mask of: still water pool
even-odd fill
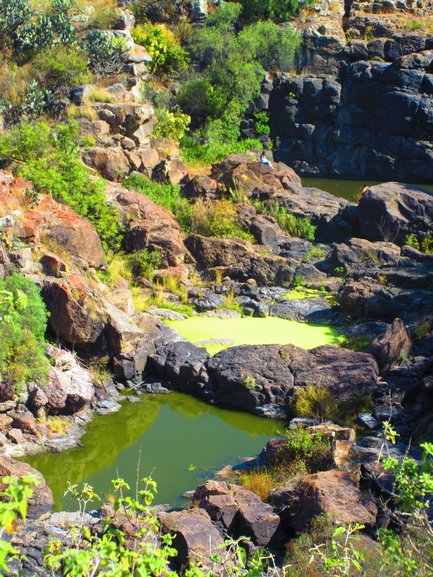
[[[366,186],[372,186],[381,183],[377,181],[363,180],[331,179],[333,178],[302,178],[302,185],[305,187],[314,187],[329,192],[335,196],[344,198],[352,202],[357,203],[362,189]],[[412,186],[424,191],[433,192],[433,185],[417,184]]]
[[[143,395],[139,403],[126,403],[118,413],[106,416],[98,416],[86,428],[86,433],[82,439],[83,446],[63,453],[51,453],[26,458],[28,462],[43,474],[54,495],[56,510],[77,510],[76,502],[68,496],[62,496],[68,483],[77,484],[85,481],[93,485],[99,494],[110,493],[111,480],[121,476],[134,487],[138,462],[141,476],[151,475],[157,482],[158,488],[156,503],[182,504],[182,493],[191,489],[225,465],[238,463],[241,457],[257,455],[270,437],[280,434],[283,430],[283,422],[268,420],[245,413],[217,408],[185,394],[174,392],[167,395]]]

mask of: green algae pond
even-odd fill
[[[56,510],[77,510],[77,504],[72,497],[63,496],[68,484],[90,483],[100,495],[110,494],[111,480],[121,476],[134,487],[138,463],[141,477],[152,475],[159,487],[155,503],[183,504],[182,496],[185,491],[193,489],[223,466],[237,464],[244,457],[255,456],[265,445],[269,438],[281,434],[284,429],[284,423],[266,419],[245,413],[217,408],[186,394],[173,392],[165,395],[141,395],[139,403],[125,403],[119,412],[105,416],[97,416],[86,428],[86,432],[82,439],[82,446],[62,453],[50,453],[27,457],[26,461],[42,473],[54,494]]]
[[[341,336],[337,330],[331,326],[307,324],[275,317],[258,318],[252,317],[245,317],[225,319],[203,316],[195,316],[184,320],[165,322],[171,327],[175,329],[182,337],[199,346],[204,346],[210,354],[214,354],[228,347],[247,344],[251,345],[268,344],[293,344],[308,350],[326,344],[338,344],[341,340]]]
[[[100,495],[109,495],[112,479],[122,477],[134,487],[138,465],[141,477],[151,475],[159,485],[156,503],[182,504],[184,492],[194,488],[222,467],[239,463],[243,457],[251,457],[260,452],[270,438],[283,433],[285,423],[266,419],[242,412],[218,408],[186,394],[173,392],[163,395],[142,395],[137,403],[125,402],[119,412],[105,416],[98,416],[85,427],[86,431],[81,440],[83,446],[61,453],[46,453],[24,459],[43,474],[54,495],[56,510],[75,510],[77,505],[73,498],[64,494],[68,484],[90,483]],[[228,346],[247,344],[293,343],[304,348],[311,348],[326,344],[338,344],[339,333],[331,327],[310,325],[273,317],[261,318],[244,317],[231,319],[198,316],[168,323],[191,342],[202,343],[213,354]]]

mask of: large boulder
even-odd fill
[[[372,393],[377,387],[378,368],[375,359],[369,354],[355,352],[333,346],[323,346],[308,351],[292,345],[248,345],[228,349],[217,354],[208,363],[209,383],[208,387],[215,401],[220,404],[239,408],[270,416],[281,416],[290,412],[290,403],[296,387],[304,388],[312,384],[319,387],[326,387],[339,401],[346,401],[360,394]]]
[[[425,234],[433,227],[433,195],[419,190],[408,185],[392,182],[373,186],[367,189],[360,200],[357,212],[361,236],[373,241],[390,241],[403,246],[408,233]]]
[[[146,248],[151,251],[156,250],[161,251],[166,261],[165,266],[176,266],[184,262],[187,254],[179,224],[168,211],[154,203],[144,195],[118,187],[112,187],[110,193],[114,198],[114,204],[119,212],[120,217],[126,228],[125,237],[126,250],[134,251]]]
[[[172,342],[157,348],[155,352],[149,356],[148,367],[158,375],[167,380],[170,385],[177,390],[196,393],[200,393],[208,381],[208,376],[205,364],[209,361],[210,356],[206,351],[206,349],[198,347],[186,341],[179,341],[177,342]]]
[[[370,498],[364,496],[360,490],[352,481],[349,475],[345,472],[337,470],[329,470],[306,476],[299,482],[295,481],[291,482],[285,487],[271,493],[270,500],[281,512],[282,521],[286,530],[292,533],[298,533],[304,531],[310,524],[314,517],[324,514],[328,515],[336,522],[347,524],[359,523],[370,527],[375,525],[377,512],[376,506]]]
[[[291,184],[301,186],[301,179],[293,169],[282,163],[276,163],[273,169],[266,165],[257,161],[259,160],[249,153],[242,153],[229,156],[220,163],[214,164],[211,171],[211,178],[222,184],[229,190],[240,190],[249,196],[258,196],[266,191],[270,196],[278,192],[284,193],[285,187]]]
[[[378,364],[381,371],[385,372],[392,368],[394,364],[401,362],[401,360],[408,356],[412,348],[412,341],[403,321],[400,319],[395,319],[392,324],[388,328],[385,333],[377,337],[367,351],[374,356]]]
[[[186,567],[190,562],[201,562],[205,568],[212,565],[211,556],[221,554],[224,547],[224,541],[221,534],[212,522],[208,514],[203,509],[198,510],[191,510],[177,511],[159,514],[159,519],[161,524],[162,530],[174,535],[173,547],[177,550],[177,555],[175,561],[178,568]]]
[[[4,223],[2,230],[7,224],[13,234],[25,243],[41,245],[48,245],[55,252],[60,251],[77,260],[83,266],[98,267],[104,265],[104,254],[100,239],[93,226],[89,221],[79,216],[68,206],[57,202],[49,196],[40,195],[37,202],[34,206],[28,201],[25,193],[32,190],[32,183],[16,177],[5,171],[0,171],[0,213],[6,216],[2,219]]]
[[[84,162],[89,166],[96,169],[105,179],[116,182],[121,180],[130,172],[129,159],[121,149],[114,147],[109,147],[105,148],[101,147],[96,147],[85,152],[83,158]]]
[[[293,279],[298,263],[288,258],[260,253],[256,251],[250,242],[238,239],[207,237],[195,234],[185,239],[185,244],[192,255],[196,260],[199,266],[206,269],[218,267],[224,275],[236,280],[243,282],[249,279],[255,279],[259,285],[273,284],[288,285]]]
[[[3,456],[0,459],[0,491],[4,491],[5,485],[2,478],[9,476],[20,478],[31,475],[36,479],[37,483],[33,489],[33,494],[28,503],[28,518],[35,519],[50,511],[54,503],[53,495],[41,473],[26,463]]]
[[[42,295],[45,301],[47,308],[50,313],[50,326],[54,333],[70,344],[81,344],[96,343],[105,327],[106,321],[106,315],[101,297],[97,295],[87,281],[83,277],[76,275],[70,275],[62,279],[51,280],[47,278],[42,288]]]
[[[73,414],[92,402],[95,392],[90,372],[79,364],[73,354],[68,351],[59,349],[51,345],[47,345],[47,354],[52,360],[53,366],[50,372],[48,382],[43,391],[37,386],[32,392],[30,396],[32,405],[34,409],[44,408],[49,414]]]
[[[197,487],[193,496],[193,502],[208,513],[212,520],[235,537],[247,536],[258,546],[269,546],[276,538],[280,523],[279,515],[275,514],[272,507],[264,502],[253,492],[236,485],[230,485],[221,481],[209,481],[202,485]]]

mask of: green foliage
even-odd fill
[[[3,538],[5,533],[13,533],[18,519],[26,520],[28,504],[28,500],[33,496],[33,488],[37,483],[36,479],[31,475],[27,475],[20,478],[5,475],[2,479],[2,484],[6,487],[0,493],[0,574],[9,574],[9,563],[14,560],[19,558],[19,552],[13,547],[9,541]]]
[[[205,26],[197,29],[188,42],[188,49],[196,67],[195,73],[181,85],[177,98],[177,102],[183,111],[191,116],[193,132],[182,143],[182,153],[187,160],[201,160],[212,161],[222,157],[221,152],[231,153],[230,147],[235,147],[240,137],[240,121],[251,100],[259,94],[266,68],[286,68],[292,60],[300,38],[292,26],[280,27],[271,22],[258,22],[238,31],[238,21],[241,9],[240,4],[223,2],[220,7],[209,16]],[[263,118],[260,125],[264,127]]]
[[[191,120],[190,116],[187,115],[180,112],[171,112],[166,109],[161,109],[157,111],[157,122],[153,133],[154,135],[173,139],[179,141],[183,138]]]
[[[38,54],[32,63],[35,77],[38,81],[46,86],[57,86],[68,87],[80,85],[90,80],[90,76],[88,69],[88,61],[85,52],[80,48],[76,46],[66,46],[58,45]]]
[[[51,571],[72,577],[91,577],[97,574],[110,575],[114,577],[128,577],[133,576],[142,577],[153,576],[157,577],[176,576],[169,568],[169,560],[176,555],[176,550],[171,547],[173,538],[169,535],[161,535],[157,517],[150,507],[156,491],[156,484],[149,477],[141,480],[135,496],[129,495],[130,487],[122,478],[112,481],[114,493],[113,514],[127,520],[129,530],[127,535],[117,528],[113,518],[105,518],[101,532],[94,533],[87,527],[83,527],[75,537],[73,547],[64,547],[60,541],[52,538],[45,559],[46,565]],[[90,485],[85,484],[81,490],[76,486],[70,487],[69,492],[78,498],[80,512],[85,512],[89,503],[99,499]]]
[[[34,11],[30,3],[19,2],[19,10],[22,10],[25,15],[24,20],[15,13],[11,14],[13,23],[9,28],[13,38],[13,47],[16,54],[25,59],[29,58],[41,51],[50,48],[59,44],[64,45],[68,45],[73,44],[76,40],[76,32],[70,21],[68,13],[72,3],[70,0],[60,2],[56,0],[52,0],[49,11],[45,12],[40,12]],[[0,5],[0,13],[3,11]]]
[[[49,364],[41,344],[44,339],[48,316],[46,309],[38,288],[33,282],[20,274],[14,274],[0,281],[0,319],[2,327],[2,337],[0,341],[0,380],[11,390],[14,395],[19,395],[23,390],[26,382],[33,381],[44,383],[47,379]]]
[[[406,236],[405,243],[410,246],[427,254],[433,254],[433,233],[430,231],[428,231],[427,234],[423,235],[410,234]]]
[[[159,251],[148,251],[146,248],[128,255],[128,259],[133,276],[137,278],[144,278],[150,281],[153,281],[155,272],[161,265],[163,258]]]
[[[315,3],[315,0],[239,0],[243,6],[242,15],[243,17],[249,20],[256,20],[268,18],[281,22],[285,22],[289,20],[298,13],[300,9]]]
[[[171,76],[175,75],[187,68],[189,61],[188,55],[181,45],[179,41],[170,29],[164,24],[154,24],[147,22],[143,24],[136,26],[131,32],[135,42],[145,47],[152,58],[152,63],[150,63],[150,72]]]
[[[55,199],[69,204],[73,210],[93,223],[106,249],[118,249],[120,242],[117,211],[108,205],[105,198],[103,181],[91,179],[88,171],[81,161],[78,147],[80,142],[76,123],[66,124],[51,128],[43,122],[32,124],[23,122],[8,134],[0,135],[0,156],[18,162],[17,174],[33,182],[35,190],[52,195]]]
[[[354,426],[357,416],[361,412],[368,412],[372,409],[373,403],[370,395],[355,394],[350,400],[344,402],[336,400],[328,388],[309,385],[305,388],[298,390],[295,398],[294,407],[297,416],[302,417],[312,417],[321,420],[329,420],[345,426]]]
[[[221,161],[229,155],[245,152],[254,149],[259,149],[262,147],[261,142],[257,139],[232,140],[224,141],[224,131],[221,132],[217,140],[212,139],[208,136],[200,137],[197,131],[195,133],[184,137],[181,142],[181,149],[182,157],[185,161],[192,162],[198,162],[206,164],[210,164]]]
[[[82,44],[87,53],[89,61],[90,68],[94,71],[97,76],[112,76],[121,72],[125,64],[126,42],[125,38],[120,36],[116,36],[108,32],[95,29],[90,31],[83,40]]]
[[[239,226],[237,213],[235,205],[228,200],[222,199],[215,202],[207,202],[199,199],[191,207],[192,212],[189,230],[191,233],[200,234],[206,236],[241,238],[247,240],[252,241],[253,237],[247,232]]]
[[[303,218],[297,217],[290,213],[282,206],[276,203],[270,206],[259,201],[255,201],[254,205],[258,213],[268,215],[273,217],[284,231],[288,235],[306,239],[310,241],[314,241],[316,228],[308,218]]]
[[[265,135],[263,136],[270,136],[269,115],[267,111],[263,111],[255,114],[255,130],[259,136]]]
[[[285,445],[278,450],[277,461],[278,463],[298,469],[308,473],[312,473],[330,468],[332,464],[331,443],[329,439],[320,434],[314,434],[303,428],[295,428],[287,432]]]

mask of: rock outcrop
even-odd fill
[[[282,521],[285,529],[292,533],[298,533],[306,529],[314,517],[323,514],[328,514],[334,521],[350,524],[358,523],[368,526],[374,526],[376,521],[377,509],[372,500],[362,494],[360,490],[352,481],[347,473],[337,470],[329,470],[306,476],[299,482],[294,481],[284,488],[275,491],[271,494],[270,501],[281,511]]]
[[[33,494],[28,503],[28,510],[27,514],[30,519],[35,519],[50,511],[54,503],[53,496],[51,491],[41,474],[36,470],[26,463],[18,461],[2,456],[0,459],[0,491],[4,491],[5,487],[2,478],[11,476],[20,478],[28,476],[34,477],[36,484],[33,488]]]

